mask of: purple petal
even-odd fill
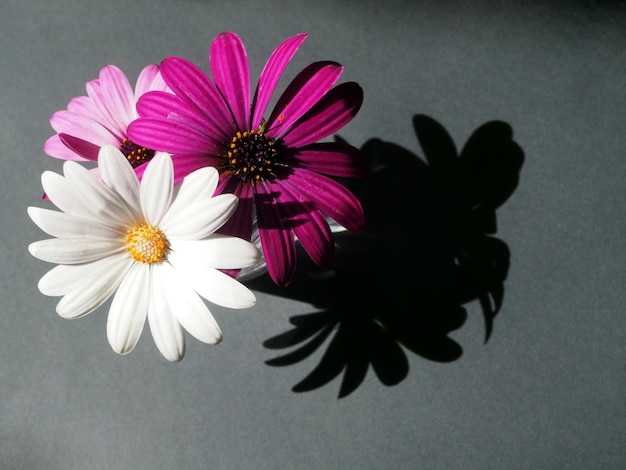
[[[144,94],[136,106],[140,116],[143,117],[166,119],[186,125],[205,135],[216,144],[220,144],[222,140],[219,136],[221,136],[221,130],[215,127],[211,120],[206,119],[205,115],[190,107],[180,98],[170,93],[157,91]]]
[[[173,121],[156,118],[139,118],[131,123],[128,129],[128,134],[130,139],[137,144],[153,149],[173,153],[217,153],[222,149],[209,136],[185,124]]]
[[[252,240],[254,211],[253,208],[254,204],[253,191],[252,186],[247,184],[238,184],[236,179],[226,174],[220,175],[220,182],[216,190],[215,194],[221,194],[226,192],[230,192],[239,197],[239,202],[236,211],[224,225],[219,229],[217,233],[230,235],[241,238],[248,241]],[[222,269],[223,272],[234,278],[240,273],[241,269]],[[230,191],[229,190],[233,184],[237,185]]]
[[[76,137],[62,133],[59,136],[60,141],[68,148],[85,159],[91,161],[98,161],[98,153],[101,147],[92,143]]]
[[[176,154],[171,156],[174,167],[174,185],[177,185],[186,176],[196,170],[208,166],[214,166],[215,162],[213,158],[203,153],[195,154],[188,153],[190,154]],[[136,167],[134,170],[139,180],[142,180],[146,167],[150,162],[148,161]]]
[[[289,166],[304,168],[332,176],[354,178],[360,178],[366,176],[367,172],[367,165],[365,159],[360,151],[356,148],[348,144],[328,142],[309,145],[311,146],[291,150],[280,155],[283,162]]]
[[[50,156],[61,159],[65,160],[69,160],[84,161],[84,158],[81,156],[76,154],[63,143],[57,133],[47,140],[44,144],[43,148],[44,152]]]
[[[269,119],[267,128],[272,130],[272,137],[281,137],[287,130],[328,92],[340,77],[344,68],[335,62],[316,62],[305,68],[289,85],[280,98]]]
[[[307,253],[316,264],[320,266],[327,266],[331,264],[334,256],[334,244],[331,231],[326,220],[319,210],[306,206],[311,204],[303,203],[299,197],[297,189],[292,188],[285,180],[275,183],[281,188],[280,201],[286,203],[287,213],[290,218],[292,229],[294,233]]]
[[[362,228],[364,221],[364,217],[363,210],[360,203],[356,197],[342,185],[327,177],[308,170],[293,168],[292,173],[286,176],[285,180],[295,188],[306,199],[312,202],[322,211],[348,230],[353,231],[358,231]]]
[[[253,208],[254,202],[252,186],[248,184],[238,184],[233,193],[240,199],[236,210],[227,222],[220,229],[218,233],[226,234],[241,238],[250,242],[252,236],[253,226],[253,219],[254,215]]]
[[[176,154],[171,157],[174,165],[174,184],[176,184],[189,174],[198,169],[209,166],[215,166],[217,162],[215,161],[216,159],[203,153],[195,154]]]
[[[294,238],[290,228],[285,225],[285,217],[275,199],[274,194],[278,194],[280,188],[274,186],[270,181],[266,181],[256,186],[257,190],[255,199],[260,237],[263,252],[267,265],[269,275],[278,286],[285,286],[289,284],[295,274],[296,260],[296,250]]]
[[[238,187],[240,184],[240,180],[231,176],[229,172],[222,172],[219,176],[219,182],[214,194],[216,195],[226,193],[234,193],[239,190]]]
[[[325,96],[295,125],[282,137],[287,147],[298,147],[305,146],[331,135],[352,120],[359,110],[363,100],[363,91],[357,83],[349,82],[337,86]]]
[[[222,137],[230,138],[236,131],[236,125],[232,118],[230,111],[220,93],[204,72],[192,63],[182,58],[176,57],[169,57],[162,61],[160,68],[161,73],[166,83],[173,91],[178,96],[191,107],[202,114],[205,118],[213,122],[214,127],[220,130]]]
[[[232,113],[239,130],[244,131],[250,130],[250,81],[248,61],[246,51],[243,43],[237,35],[231,32],[227,32],[219,35],[215,38],[211,46],[209,57],[211,69],[216,86],[222,94]]]
[[[261,124],[266,108],[279,80],[287,66],[301,45],[308,36],[303,33],[294,36],[286,40],[278,46],[268,59],[260,76],[252,106],[253,112],[250,129],[257,129]]]

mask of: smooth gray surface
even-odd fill
[[[623,285],[626,280],[625,204],[626,6],[623,2],[464,2],[377,1],[260,2],[192,0],[25,1],[4,0],[0,6],[1,56],[0,120],[2,205],[0,347],[0,468],[4,469],[409,468],[523,468],[626,468],[625,334]],[[337,60],[346,66],[344,80],[358,81],[366,92],[362,111],[339,135],[359,147],[375,136],[423,156],[411,124],[412,115],[423,114],[441,123],[459,148],[480,125],[496,119],[509,123],[525,156],[519,186],[498,211],[498,237],[509,246],[511,261],[502,306],[489,341],[483,345],[484,325],[479,303],[469,302],[467,322],[451,335],[464,349],[459,359],[443,364],[406,351],[410,367],[406,378],[395,386],[385,387],[370,368],[363,383],[345,398],[337,398],[342,376],[305,394],[290,390],[319,363],[327,342],[312,357],[289,367],[269,367],[263,361],[283,354],[263,347],[266,340],[288,330],[290,316],[315,312],[315,305],[259,291],[256,309],[236,312],[214,309],[226,339],[216,348],[190,340],[184,362],[172,365],[160,358],[147,329],[134,353],[122,358],[110,351],[105,335],[106,309],[74,321],[62,320],[53,312],[57,299],[42,296],[35,285],[48,266],[27,255],[27,243],[44,237],[26,216],[26,206],[40,204],[40,172],[60,169],[60,162],[45,156],[40,147],[52,132],[47,118],[83,90],[104,64],[117,64],[133,81],[142,67],[170,55],[181,55],[208,69],[206,58],[211,38],[225,29],[237,32],[246,43],[254,77],[274,47],[289,35],[304,31],[311,34],[291,65],[282,85],[306,64],[316,60]],[[363,289],[359,303],[372,297],[372,305],[386,305],[375,289]],[[381,263],[390,279],[398,271]],[[366,251],[360,257],[361,262],[376,254]]]

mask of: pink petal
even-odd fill
[[[215,83],[231,111],[239,130],[244,131],[250,130],[250,81],[248,61],[246,51],[242,41],[237,35],[231,32],[226,32],[217,36],[212,43],[209,57],[211,69]]]
[[[87,94],[98,112],[97,121],[116,137],[120,141],[126,137],[126,128],[128,124],[134,117],[135,112],[134,107],[134,96],[131,87],[123,73],[114,66],[108,66],[101,69],[99,80],[92,80],[86,83]],[[132,110],[127,109],[132,105]]]
[[[128,129],[129,138],[135,143],[146,147],[171,153],[216,153],[221,150],[221,146],[217,146],[211,137],[187,125],[173,121],[156,118],[139,118],[131,123]]]
[[[80,96],[78,97],[72,98],[68,104],[67,109],[69,111],[76,114],[82,115],[91,119],[98,121],[99,116],[99,112],[93,102],[86,96]]]
[[[340,77],[344,68],[335,62],[316,62],[305,68],[289,85],[280,98],[269,119],[267,128],[271,130],[271,137],[280,137],[328,92]]]
[[[287,147],[300,147],[315,142],[328,136],[340,129],[353,119],[359,110],[363,100],[363,91],[357,83],[349,82],[337,86],[325,96],[299,121],[282,137]]]
[[[105,100],[99,87],[92,85],[98,81],[94,80],[87,83],[87,92],[90,98],[97,110],[97,121],[100,126],[112,134],[116,140],[122,141],[125,137],[126,128],[122,128],[113,120],[103,104],[103,100]]]
[[[252,106],[253,112],[251,125],[251,129],[257,129],[261,124],[266,108],[279,80],[287,66],[301,45],[308,36],[303,33],[294,36],[286,40],[278,46],[268,59],[260,76]]]
[[[162,61],[160,67],[161,73],[167,84],[173,91],[179,97],[195,110],[203,114],[208,120],[212,121],[215,128],[219,129],[221,133],[220,137],[230,138],[236,133],[236,126],[229,109],[217,88],[201,70],[191,62],[179,57],[169,57]]]
[[[160,74],[158,65],[151,64],[145,67],[139,75],[135,87],[135,100],[137,100],[144,94],[150,91],[158,90],[159,91],[166,91],[168,88]]]
[[[353,231],[358,231],[362,228],[364,221],[364,217],[363,210],[360,203],[356,197],[342,185],[327,177],[308,170],[293,168],[291,173],[283,178],[305,198],[315,204],[318,208],[348,230]]]
[[[138,77],[135,86],[135,98],[137,101],[139,97],[145,93],[151,90],[152,83],[159,72],[158,66],[153,64],[147,66],[143,68]]]
[[[358,149],[348,144],[329,142],[313,144],[302,148],[291,149],[287,152],[281,154],[281,160],[289,166],[304,168],[332,176],[340,177],[359,178],[366,176],[367,172],[367,164],[364,157]]]
[[[280,194],[280,188],[275,186],[268,180],[256,186],[255,200],[260,238],[263,252],[267,265],[269,275],[278,286],[285,286],[289,284],[295,274],[296,260],[296,250],[294,238],[290,228],[285,225],[285,216],[282,212],[279,204],[275,199],[275,194]]]
[[[305,250],[316,264],[320,266],[327,266],[331,264],[334,256],[334,244],[331,231],[326,220],[319,210],[306,206],[312,206],[312,204],[302,200],[303,198],[298,193],[297,189],[291,188],[289,184],[285,180],[276,183],[281,189],[280,199],[281,203],[285,202],[285,207],[289,208],[288,213],[293,231]]]
[[[76,136],[100,146],[107,144],[119,145],[121,141],[111,130],[104,127],[90,116],[64,110],[54,113],[50,119],[50,124],[57,133],[65,133],[71,135]]]
[[[128,124],[137,117],[135,106],[135,97],[134,92],[125,74],[118,68],[112,65],[109,65],[102,68],[99,75],[100,81],[100,89],[105,100],[104,104],[112,120],[117,123],[120,129],[125,131]]]

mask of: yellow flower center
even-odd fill
[[[157,227],[145,223],[141,223],[128,231],[126,237],[126,244],[127,250],[136,261],[149,264],[160,262],[166,258],[169,251],[169,242],[163,232]]]

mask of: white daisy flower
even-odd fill
[[[107,336],[112,349],[119,354],[129,353],[137,344],[147,316],[153,338],[161,354],[169,361],[181,361],[185,352],[185,330],[202,342],[214,345],[222,340],[221,330],[200,296],[215,304],[230,308],[248,308],[256,302],[253,292],[219,269],[238,269],[252,265],[260,259],[260,252],[254,245],[240,238],[214,234],[235,212],[238,201],[236,196],[228,194],[213,197],[218,181],[218,171],[208,166],[191,173],[174,187],[172,158],[166,154],[159,154],[148,164],[141,183],[121,152],[110,144],[100,149],[98,162],[101,180],[77,162],[67,161],[63,166],[63,176],[52,172],[43,172],[42,182],[45,193],[62,212],[35,207],[28,207],[28,215],[45,232],[55,238],[34,242],[28,248],[31,254],[41,260],[58,264],[40,279],[38,286],[43,295],[63,296],[55,309],[62,318],[72,319],[82,317],[97,309],[114,293],[107,320]]]

